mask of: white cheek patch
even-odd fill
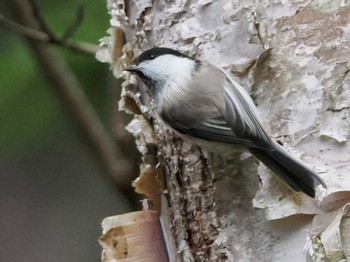
[[[162,55],[153,60],[145,61],[140,64],[139,67],[144,74],[148,77],[154,80],[156,84],[156,90],[155,94],[158,106],[160,108],[164,106],[168,107],[173,105],[176,101],[180,101],[185,99],[187,93],[185,89],[186,85],[191,79],[193,71],[196,66],[196,62],[193,60],[188,58],[171,55]]]
[[[177,85],[181,86],[185,84],[190,78],[192,73],[195,68],[196,64],[192,59],[170,55],[162,55],[153,60],[146,61],[140,64],[139,66],[144,74],[153,79],[158,80],[164,82],[173,82]]]

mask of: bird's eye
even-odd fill
[[[149,54],[149,59],[152,60],[156,58],[155,54]]]

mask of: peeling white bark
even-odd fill
[[[167,215],[168,226],[176,254],[170,254],[179,261],[271,261],[346,261],[350,259],[350,240],[347,203],[350,195],[350,80],[349,76],[350,38],[350,8],[347,1],[313,1],[309,0],[291,1],[208,0],[192,1],[128,1],[128,11],[124,13],[125,3],[121,0],[109,0],[108,5],[111,15],[111,27],[124,30],[127,42],[124,47],[124,55],[116,60],[113,56],[113,36],[104,38],[97,58],[104,62],[109,62],[116,77],[125,77],[122,69],[127,60],[126,52],[133,51],[135,55],[153,45],[170,47],[210,62],[229,71],[252,94],[265,126],[270,134],[307,163],[323,177],[328,187],[327,196],[322,195],[317,199],[321,209],[311,198],[291,191],[270,175],[268,170],[254,159],[244,154],[233,159],[227,159],[209,154],[177,138],[158,120],[153,111],[151,100],[143,90],[140,97],[136,93],[134,78],[125,80],[123,96],[132,96],[137,102],[146,118],[155,117],[153,125],[158,151],[158,159],[165,167],[168,191],[164,196],[163,215]],[[147,139],[137,139],[143,154],[147,151]],[[255,60],[269,47],[269,53],[250,70]],[[122,97],[121,105],[127,108]],[[260,190],[258,173],[262,182]],[[313,214],[317,215],[312,223]]]

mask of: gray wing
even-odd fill
[[[250,97],[243,88],[237,83],[232,81],[226,77],[225,96],[225,102],[226,110],[225,119],[235,135],[241,138],[245,138],[253,142],[255,147],[263,148],[267,149],[273,147],[273,144],[258,118],[255,105]]]
[[[235,135],[232,130],[227,123],[225,119],[221,119],[217,118],[218,119],[211,119],[207,121],[193,127],[187,128],[181,125],[177,125],[172,122],[172,127],[182,134],[190,135],[194,137],[209,141],[213,141],[226,143],[233,144],[242,145],[250,147],[256,147],[252,141],[248,138],[240,137]]]
[[[161,117],[178,132],[205,140],[229,143],[251,147],[268,149],[274,146],[259,120],[255,111],[255,106],[246,91],[237,83],[230,80],[220,69],[217,73],[222,74],[214,79],[224,79],[221,84],[224,91],[221,92],[216,89],[214,93],[212,88],[201,82],[203,89],[212,91],[211,96],[224,96],[223,99],[215,99],[218,97],[210,97],[206,98],[212,101],[216,101],[213,105],[205,107],[204,105],[186,105],[185,102],[183,107],[177,110],[169,108],[161,112]],[[207,110],[203,110],[203,108],[212,108],[219,100],[223,105],[218,105],[210,112]],[[183,113],[191,111],[191,113],[185,116]],[[197,99],[203,102],[209,100],[201,99]],[[187,106],[187,110],[182,109]]]

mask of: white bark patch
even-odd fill
[[[318,172],[328,185],[327,192],[319,192],[316,201],[287,188],[272,176],[266,168],[250,157],[227,159],[209,155],[175,139],[170,131],[157,121],[154,130],[158,140],[159,154],[166,157],[169,192],[165,196],[173,205],[167,210],[172,228],[174,250],[179,261],[283,261],[345,261],[350,259],[349,245],[348,205],[350,190],[350,78],[349,74],[350,26],[350,8],[347,1],[314,1],[310,0],[292,1],[248,1],[231,0],[203,1],[157,1],[150,10],[150,1],[132,1],[128,18],[121,8],[124,1],[111,0],[108,5],[112,16],[112,28],[124,28],[127,41],[123,51],[133,51],[135,55],[151,46],[166,46],[207,61],[232,73],[253,97],[264,124],[271,136],[282,143],[291,151]],[[121,56],[117,66],[112,58],[113,37],[106,37],[101,40],[102,47],[97,56],[102,62],[110,62],[115,76],[125,76],[120,69],[125,65],[126,56]],[[249,71],[254,62],[266,48],[271,48],[270,54]],[[136,97],[144,115],[157,117],[152,110],[147,110],[149,102],[141,106],[140,97]],[[208,166],[205,177],[194,171]],[[132,90],[127,89],[124,93],[132,96]],[[135,135],[138,129],[137,125],[132,128]],[[148,147],[139,145],[142,152]],[[306,253],[302,249],[307,242]],[[317,214],[313,223],[310,219]],[[262,184],[259,190],[259,176]]]

